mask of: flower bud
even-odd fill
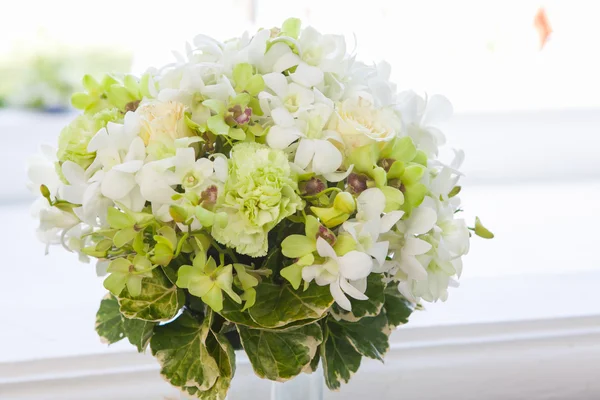
[[[316,177],[312,177],[311,179],[301,184],[301,189],[303,193],[303,194],[310,195],[315,195],[325,190],[326,186],[324,182]]]
[[[346,192],[341,192],[336,196],[334,200],[333,207],[338,210],[348,214],[352,214],[356,209],[356,203],[354,197],[350,193]]]
[[[348,176],[347,181],[348,186],[354,194],[359,194],[363,192],[363,191],[367,189],[367,181],[368,179],[366,175],[352,173]]]

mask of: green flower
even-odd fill
[[[191,294],[202,299],[202,301],[218,312],[223,309],[223,290],[237,303],[241,303],[242,299],[232,290],[233,278],[233,269],[232,265],[222,266],[217,267],[216,263],[213,258],[206,259],[206,254],[200,251],[193,260],[193,266],[187,265],[182,266],[178,271],[178,275],[177,286],[181,288],[187,288]]]
[[[95,153],[88,152],[87,148],[90,140],[100,129],[106,126],[108,122],[112,122],[120,120],[122,116],[116,108],[111,108],[92,115],[88,114],[80,115],[60,132],[57,156],[59,162],[72,161],[85,169],[92,163],[95,157]]]
[[[213,225],[212,234],[217,241],[230,247],[234,247],[238,253],[259,257],[267,254],[268,246],[267,236],[270,230],[282,220],[303,207],[303,203],[297,192],[297,182],[291,171],[287,157],[283,151],[272,149],[264,145],[253,143],[240,143],[233,147],[229,164],[230,173],[223,194],[217,207],[217,211],[227,212],[227,224],[223,226]]]
[[[132,260],[125,258],[119,258],[112,261],[107,270],[110,274],[104,281],[104,287],[114,295],[118,297],[126,286],[133,298],[139,296],[142,291],[142,281],[144,277],[152,277],[152,270],[154,267],[150,261],[144,256],[140,255],[136,255]]]

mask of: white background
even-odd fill
[[[357,52],[363,60],[389,59],[395,80],[403,87],[445,93],[453,102],[458,115],[445,126],[449,144],[467,151],[462,197],[469,223],[477,214],[497,234],[493,242],[474,238],[459,289],[453,289],[448,302],[427,306],[427,312],[416,313],[410,326],[397,332],[386,367],[368,361],[346,389],[327,398],[435,399],[442,395],[459,399],[598,399],[600,392],[595,375],[599,369],[600,255],[598,248],[600,217],[600,83],[597,51],[599,2],[591,1],[343,1],[185,1],[153,2],[105,0],[91,8],[87,3],[59,0],[49,2],[21,0],[0,13],[0,62],[17,46],[27,47],[39,27],[78,46],[107,43],[134,50],[134,70],[169,62],[169,49],[183,47],[181,42],[201,32],[223,39],[249,27],[275,25],[290,15],[298,16],[325,31],[358,35]],[[160,381],[152,357],[137,357],[124,342],[108,348],[98,342],[93,327],[95,312],[104,290],[91,265],[80,265],[75,256],[57,248],[44,258],[42,245],[34,241],[35,222],[28,218],[29,195],[25,188],[25,160],[41,142],[54,143],[60,129],[72,116],[50,116],[5,109],[0,114],[0,283],[0,399],[161,399],[174,393]],[[545,5],[554,33],[548,45],[540,51],[532,21],[539,4]],[[269,384],[251,381],[249,366],[242,362],[233,388],[240,393],[255,387],[254,398],[265,398]]]

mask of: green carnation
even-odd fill
[[[72,161],[85,169],[94,161],[95,153],[87,151],[87,147],[92,137],[102,128],[106,126],[108,122],[120,120],[122,116],[116,108],[111,109],[107,109],[94,115],[85,114],[79,116],[61,131],[59,138],[59,145],[57,155],[59,162]]]
[[[238,253],[258,257],[266,255],[268,250],[267,233],[282,220],[288,216],[293,214],[304,205],[297,192],[297,181],[292,175],[287,157],[283,151],[272,149],[266,146],[255,143],[240,143],[233,148],[229,162],[229,176],[224,189],[224,195],[220,197],[219,211],[224,211],[228,214],[227,224],[213,227],[212,234],[216,240],[230,247],[234,247]]]

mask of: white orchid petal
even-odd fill
[[[382,266],[384,263],[388,254],[389,246],[389,242],[386,241],[382,242],[378,242],[372,245],[368,250],[368,254],[375,258],[379,266]]]
[[[300,140],[295,156],[294,163],[304,170],[309,165],[313,158],[315,154],[316,148],[316,142],[313,140],[304,138]]]
[[[391,230],[391,229],[402,217],[404,215],[404,211],[393,211],[386,214],[381,218],[380,233],[385,233]]]
[[[263,75],[263,79],[267,87],[272,90],[275,94],[281,98],[284,98],[288,92],[288,85],[287,78],[283,74],[278,72],[273,72],[275,73],[271,73]]]
[[[334,250],[330,244],[325,240],[321,237],[320,236],[317,240],[316,246],[318,254],[322,257],[330,258],[334,260],[337,260],[338,258]]]
[[[273,67],[273,71],[280,73],[299,64],[301,61],[299,56],[289,51],[288,53],[284,54],[274,63]]]
[[[304,63],[300,63],[297,67],[295,72],[291,76],[292,80],[297,83],[307,87],[311,87],[319,85],[324,79],[324,74],[322,70],[317,67],[311,66]]]
[[[269,129],[266,139],[269,146],[275,149],[284,149],[286,148],[300,137],[299,131],[295,128],[283,128],[279,126],[274,126]]]
[[[79,184],[85,184],[85,172],[83,168],[77,164],[71,161],[66,160],[62,165],[62,171],[63,175],[68,182],[72,185]]]
[[[317,174],[327,174],[335,172],[341,165],[343,161],[341,152],[330,142],[325,140],[321,140],[315,143],[315,151],[313,161],[313,171]]]
[[[128,195],[131,190],[135,187],[136,183],[133,175],[113,169],[105,173],[105,175],[101,184],[101,192],[104,196],[114,200],[118,200]]]
[[[369,275],[373,267],[373,262],[371,257],[365,253],[353,250],[338,259],[338,262],[341,276],[347,279],[355,280],[363,278]]]
[[[138,171],[143,165],[143,161],[139,160],[133,160],[114,166],[111,170],[127,173],[134,173]]]
[[[94,152],[99,150],[108,146],[109,144],[108,132],[106,128],[102,128],[94,135],[88,144],[87,149],[90,152]]]
[[[400,258],[399,267],[403,272],[405,272],[410,279],[419,280],[426,280],[428,276],[426,269],[423,266],[414,256],[406,255],[403,254]]]
[[[445,97],[437,94],[430,97],[427,103],[426,109],[421,122],[422,126],[428,126],[435,125],[439,123],[447,120],[451,117],[453,113],[453,109],[452,105],[449,100]]]
[[[282,106],[271,111],[271,115],[275,124],[284,127],[293,127],[295,124],[294,118],[287,109],[283,108]]]
[[[354,165],[351,165],[348,169],[347,171],[334,172],[330,173],[323,174],[323,175],[327,181],[332,182],[339,182],[345,179],[352,173]]]
[[[363,293],[359,290],[350,284],[346,279],[340,278],[339,282],[342,290],[344,292],[350,296],[358,300],[368,300],[368,297]]]
[[[431,230],[435,224],[437,220],[437,215],[436,211],[431,208],[425,206],[421,206],[420,208],[414,209],[407,223],[407,227],[406,234],[414,234],[416,235],[423,234]]]
[[[330,284],[330,292],[333,298],[338,305],[345,310],[351,311],[351,304],[349,300],[345,295],[340,286],[339,280]]]
[[[381,190],[377,188],[370,188],[363,191],[357,198],[357,206],[360,214],[360,219],[364,220],[379,219],[385,208],[386,201],[385,196]]]
[[[415,255],[419,255],[427,253],[432,247],[432,245],[424,240],[412,237],[407,238],[404,246],[402,249],[403,254]]]

